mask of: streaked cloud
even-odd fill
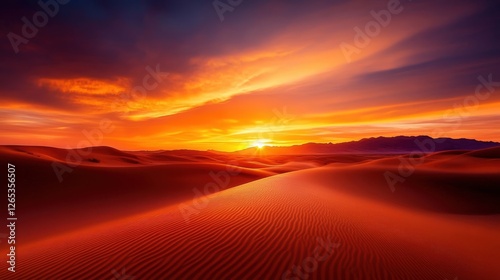
[[[67,4],[52,21],[15,55],[7,39],[0,43],[0,85],[0,115],[4,122],[2,144],[47,144],[65,147],[79,142],[82,129],[92,129],[102,118],[111,119],[117,128],[105,138],[103,144],[125,149],[180,148],[231,150],[247,147],[261,138],[271,145],[288,145],[309,142],[339,142],[380,135],[410,135],[431,134],[436,128],[444,129],[449,122],[443,116],[449,109],[454,110],[476,91],[478,76],[491,74],[499,82],[500,44],[497,24],[500,7],[495,1],[455,1],[451,4],[440,1],[400,1],[404,9],[348,63],[339,45],[343,42],[353,43],[355,26],[362,28],[373,19],[370,12],[386,8],[388,1],[266,1],[244,2],[221,23],[210,2],[201,1],[143,1],[139,2],[97,1],[75,1]],[[464,118],[459,128],[446,131],[446,136],[463,137],[500,141],[500,135],[492,130],[498,123],[499,89]],[[22,29],[21,17],[31,14],[37,5],[19,2],[6,4],[2,34]],[[142,85],[147,67],[157,65],[167,74],[158,85],[139,98],[131,95],[134,87]],[[276,111],[284,107],[296,117],[285,125],[275,125]]]

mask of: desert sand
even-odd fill
[[[398,173],[403,155],[321,155],[265,156],[265,148],[261,154],[253,156],[224,153],[187,151],[125,152],[107,147],[97,147],[59,181],[52,168],[54,162],[65,164],[68,150],[45,147],[1,146],[0,151],[2,162],[16,164],[16,194],[18,214],[16,274],[1,269],[0,279],[440,279],[500,279],[500,202],[500,148],[475,151],[440,152],[424,156],[416,166],[414,172],[391,189],[384,176],[385,172]],[[211,193],[205,195],[205,185],[212,183]],[[7,251],[6,243],[2,242],[2,253]],[[202,194],[196,198],[196,189]]]

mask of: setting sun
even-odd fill
[[[0,47],[0,157],[4,220],[0,237],[3,260],[0,279],[376,279],[500,279],[500,110],[500,43],[499,36],[500,1],[488,0],[423,1],[401,0],[344,1],[228,0],[189,0],[99,1],[27,0],[3,2],[0,17],[3,24]]]
[[[259,140],[255,140],[257,141],[253,142],[252,146],[255,147],[259,148],[257,149],[262,149],[265,145],[266,147],[266,144],[267,140],[261,139]]]

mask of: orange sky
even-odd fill
[[[67,14],[43,30],[16,54],[7,46],[2,45],[3,64],[0,94],[0,116],[3,121],[1,144],[43,145],[70,148],[88,144],[113,146],[122,149],[212,149],[228,151],[242,149],[261,143],[268,145],[289,145],[310,142],[341,142],[376,136],[425,135],[500,141],[498,108],[500,104],[500,90],[497,86],[480,88],[481,95],[474,94],[481,83],[478,77],[500,81],[498,43],[491,42],[491,32],[496,32],[486,2],[459,1],[449,6],[428,1],[400,2],[400,13],[392,15],[391,21],[358,52],[346,58],[340,46],[343,42],[355,46],[355,26],[364,28],[373,18],[370,12],[386,9],[388,1],[373,1],[368,5],[357,1],[334,3],[323,1],[290,5],[282,1],[258,2],[239,6],[221,22],[212,7],[177,9],[175,14],[168,9],[155,11],[125,7],[114,13],[98,5],[90,7],[67,6]],[[76,26],[72,18],[88,21],[90,26],[74,36]],[[94,17],[101,23],[98,34],[90,33]],[[12,30],[21,29],[13,15]],[[131,19],[119,15],[131,13]],[[102,129],[102,121],[110,122]]]

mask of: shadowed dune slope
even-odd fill
[[[111,151],[110,155],[102,154],[102,149],[97,149],[89,156],[103,159],[104,163],[92,163],[71,167],[72,171],[64,174],[60,183],[51,165],[56,161],[51,158],[64,158],[67,150],[39,147],[22,147],[10,148],[0,147],[0,153],[2,160],[16,165],[16,199],[18,214],[27,226],[26,230],[19,231],[18,237],[24,242],[28,242],[62,232],[97,223],[151,210],[193,198],[196,194],[192,189],[196,189],[203,193],[205,185],[212,183],[218,184],[221,190],[276,174],[269,171],[245,168],[217,162],[168,162],[157,161],[152,164],[136,164],[122,161],[123,153]],[[129,157],[134,156],[137,160],[146,161],[143,157],[130,154]],[[116,166],[117,161],[121,164]]]
[[[499,276],[495,261],[500,255],[496,249],[498,225],[488,226],[467,216],[412,211],[406,208],[364,199],[334,190],[335,184],[324,180],[309,182],[303,181],[304,176],[318,175],[307,170],[277,176],[250,183],[212,195],[206,208],[186,222],[176,206],[109,223],[23,247],[24,265],[31,269],[21,269],[18,275],[30,279],[40,278],[55,279],[100,279],[112,276],[114,270],[143,279],[279,279],[289,270],[315,255],[315,248],[320,244],[318,239],[332,242],[331,251],[321,251],[325,259],[317,262],[316,270],[310,273],[310,279],[443,279],[458,275],[463,279],[494,279]],[[469,241],[464,244],[463,239],[468,237]],[[322,172],[329,173],[326,167]]]

